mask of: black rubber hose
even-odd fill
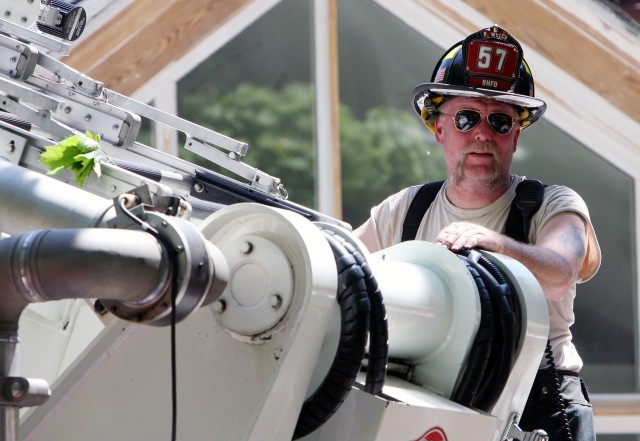
[[[509,287],[509,291],[507,298],[515,314],[516,328],[516,335],[515,339],[518,343],[520,340],[521,329],[519,325],[522,323],[521,306],[518,298],[515,294],[515,287],[511,281],[497,265],[479,253],[477,253],[478,258],[478,262],[494,276],[499,284],[507,284]]]
[[[358,252],[357,259],[359,255],[362,259],[360,265],[365,274],[365,279],[371,307],[371,311],[369,323],[369,353],[364,391],[376,395],[381,395],[386,377],[389,353],[389,339],[387,317],[382,294],[369,266],[364,258]]]
[[[468,262],[475,268],[487,287],[495,314],[495,343],[490,355],[489,362],[490,367],[487,371],[477,395],[474,407],[483,410],[488,410],[495,402],[505,385],[515,358],[516,344],[516,317],[512,307],[510,287],[507,283],[499,283],[491,272],[498,272],[498,279],[506,282],[506,278],[496,266],[490,265],[491,271],[486,267],[488,260],[479,258],[479,253],[471,252],[467,258]]]
[[[333,236],[325,235],[334,255],[338,272],[338,280],[337,299],[341,313],[341,328],[339,342],[335,357],[328,373],[318,388],[304,401],[293,436],[294,441],[314,431],[328,420],[337,410],[349,394],[361,367],[365,352],[367,337],[367,325],[370,312],[370,307],[365,280],[364,272],[354,258]]]
[[[481,315],[479,327],[468,357],[464,372],[452,397],[452,400],[464,406],[470,407],[474,404],[479,389],[485,376],[493,343],[494,327],[494,318],[492,302],[489,294],[482,279],[478,273],[465,258],[459,257],[465,263],[477,286],[480,300],[481,310]]]
[[[500,345],[496,344],[496,349],[493,353],[495,362],[493,363],[494,369],[489,370],[489,375],[480,392],[476,405],[477,408],[488,411],[495,403],[507,382],[515,357],[516,340],[515,337],[515,315],[511,309],[504,306],[507,304],[506,298],[508,290],[508,285],[504,284],[495,287],[489,290],[491,297],[498,306],[497,316],[500,330],[499,333]]]
[[[386,377],[389,353],[389,340],[387,316],[382,294],[370,267],[362,254],[348,242],[338,235],[331,231],[322,229],[325,234],[330,235],[337,239],[354,258],[364,272],[367,291],[371,309],[369,321],[369,350],[364,391],[376,395],[381,395]]]

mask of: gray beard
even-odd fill
[[[469,179],[464,174],[464,162],[468,154],[472,151],[495,152],[495,147],[493,143],[477,143],[467,146],[463,151],[463,153],[456,165],[454,175],[452,179],[454,185],[458,184]],[[493,172],[486,183],[489,189],[494,190],[498,189],[504,185],[506,178],[501,173],[501,165],[500,158],[495,154],[493,155],[494,161],[494,168]]]

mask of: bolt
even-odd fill
[[[253,245],[251,242],[245,241],[240,247],[240,251],[244,254],[250,254],[253,250]]]
[[[24,17],[21,17],[21,22],[26,23],[28,19],[26,16],[22,16]]]
[[[274,309],[279,309],[282,305],[282,299],[280,295],[276,294],[269,296],[269,305]]]
[[[166,220],[163,220],[161,223],[161,224],[163,227],[167,227],[168,223]]]
[[[13,63],[15,63],[17,61],[17,57],[13,57],[9,60]]]
[[[183,252],[185,250],[184,245],[180,244],[176,246],[176,251],[179,253]]]
[[[203,184],[199,182],[196,182],[194,185],[194,189],[197,193],[201,193],[203,192],[205,188]]]
[[[70,106],[66,106],[65,108],[64,106],[64,111],[65,113],[69,113],[71,112],[71,108]]]
[[[108,312],[107,309],[102,302],[98,298],[94,303],[94,311],[99,314],[102,315],[106,314]]]
[[[548,390],[547,387],[542,387],[542,389],[541,390],[543,395],[547,395],[548,394]]]
[[[28,392],[26,387],[24,383],[18,379],[14,379],[10,384],[7,389],[11,398],[12,399],[17,401],[22,399],[26,396]]]
[[[212,305],[214,312],[215,312],[220,314],[224,312],[226,308],[226,302],[225,304],[224,300],[217,300],[213,303],[213,307]]]
[[[13,153],[15,150],[15,143],[12,139],[7,146],[6,149],[7,153]]]
[[[118,124],[114,124],[112,127],[113,130],[117,130],[119,129],[119,125]]]
[[[86,114],[88,115],[85,115],[84,119],[86,120],[84,121],[89,121],[93,118],[92,117],[90,114]]]
[[[115,193],[117,189],[116,185],[111,185],[110,187],[110,191],[113,193]]]
[[[4,12],[4,16],[6,17],[10,17],[11,15],[11,11],[7,10]]]

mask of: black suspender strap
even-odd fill
[[[531,219],[541,205],[544,197],[544,184],[537,180],[524,180],[516,187],[516,194],[506,221],[505,234],[513,239],[528,244],[528,235],[530,228]],[[403,225],[401,241],[414,240],[423,217],[443,185],[444,181],[437,181],[425,184],[418,190],[409,207]]]
[[[531,223],[531,219],[540,207],[544,198],[544,191],[545,185],[541,182],[537,180],[524,180],[516,187],[516,194],[506,221],[505,234],[513,239],[523,243],[529,243],[528,239]]]
[[[404,220],[401,239],[402,242],[415,239],[421,222],[428,209],[434,200],[437,194],[443,186],[444,181],[435,181],[423,185],[418,191],[414,197],[410,205]]]

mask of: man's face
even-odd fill
[[[441,115],[435,123],[435,131],[436,141],[443,146],[444,156],[447,168],[447,176],[455,184],[467,181],[472,181],[490,188],[497,188],[505,182],[516,147],[520,131],[519,124],[515,125],[509,133],[501,135],[494,131],[487,122],[487,115],[494,112],[500,112],[510,114],[515,123],[519,118],[514,107],[508,104],[487,99],[477,98],[455,97],[448,100],[440,106],[439,111],[453,116],[460,110],[466,109],[478,111],[482,116],[481,122],[467,132],[462,132],[455,127],[453,117]]]

